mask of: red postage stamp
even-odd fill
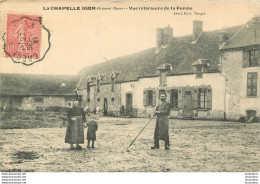
[[[5,49],[6,57],[11,57],[12,59],[15,58],[15,62],[19,63],[23,62],[21,63],[28,65],[33,62],[37,61],[37,59],[41,58],[41,31],[42,31],[41,18],[40,16],[31,15],[11,14],[7,14],[7,23],[6,40]]]

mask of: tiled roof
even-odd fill
[[[88,76],[96,76],[99,74],[105,74],[106,76],[103,81],[103,83],[110,82],[111,80],[111,73],[115,71],[120,73],[120,74],[116,81],[121,82],[136,80],[140,77],[153,76],[157,76],[159,72],[155,69],[164,63],[173,64],[173,70],[169,74],[169,75],[193,73],[193,69],[192,64],[199,59],[209,59],[209,65],[207,68],[207,72],[218,72],[219,56],[219,48],[218,35],[220,31],[225,31],[230,36],[234,35],[242,26],[236,26],[230,28],[202,33],[196,43],[192,43],[192,35],[185,36],[181,37],[174,37],[168,45],[156,52],[155,48],[148,49],[137,53],[113,59],[107,61],[108,63],[104,62],[99,64],[88,67],[82,69],[79,74],[84,76],[82,81],[86,81]],[[83,86],[86,84],[80,84]]]
[[[249,21],[235,34],[227,41],[221,49],[231,49],[236,48],[245,47],[253,45],[260,45],[260,17],[254,17]]]
[[[20,74],[5,74],[1,73],[0,76],[0,95],[22,95],[26,96],[35,95],[55,95],[59,96],[66,95],[75,95],[75,91],[74,90],[79,82],[80,76],[76,75],[75,76],[53,75],[42,75]]]

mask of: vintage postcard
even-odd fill
[[[3,1],[0,5],[0,33],[1,37],[0,64],[0,166],[2,173],[15,172],[248,172],[252,174],[259,172],[260,153],[259,140],[260,112],[260,2],[188,2],[118,1],[25,1],[21,2]]]

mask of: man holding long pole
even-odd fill
[[[170,112],[170,104],[166,102],[166,95],[165,93],[161,93],[160,96],[161,104],[156,107],[156,109],[155,113],[157,116],[156,124],[154,134],[154,146],[150,148],[153,149],[159,149],[159,140],[164,140],[165,142],[165,149],[168,150],[170,145],[169,142],[169,127],[168,116]]]
[[[156,107],[156,110],[153,117],[152,117],[142,129],[139,133],[127,148],[127,152],[130,152],[129,148],[130,148],[138,137],[153,119],[156,115],[157,116],[156,125],[154,135],[154,146],[150,148],[153,149],[159,149],[159,140],[164,140],[165,142],[165,149],[168,150],[170,145],[169,142],[169,137],[168,128],[169,130],[168,116],[170,112],[170,104],[166,102],[166,96],[165,92],[160,94],[161,104]]]

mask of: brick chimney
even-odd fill
[[[171,40],[173,36],[173,30],[170,26],[169,23],[167,28],[166,26],[163,30],[163,45],[167,45]]]
[[[173,65],[169,64],[165,63],[167,64],[163,64],[158,67],[157,70],[159,70],[160,74],[159,72],[159,87],[166,87],[167,85],[167,76],[168,72],[172,70],[172,66]]]
[[[156,31],[156,50],[160,49],[161,46],[166,45],[170,42],[173,37],[173,30],[170,26],[169,24],[168,27],[162,28],[157,28]]]
[[[196,42],[198,38],[203,31],[203,22],[198,20],[194,20],[193,23],[193,35],[192,42]]]
[[[254,34],[255,40],[255,42],[258,43],[260,42],[260,16],[255,16],[257,17],[254,17],[249,21],[248,28],[251,27],[249,28],[254,29],[255,35]]]
[[[163,44],[163,29],[161,28],[157,28],[156,31],[156,50],[158,50]]]

